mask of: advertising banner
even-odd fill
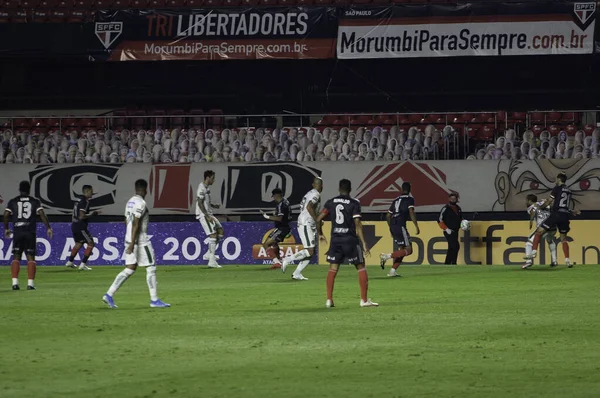
[[[337,27],[337,13],[335,8],[319,7],[250,8],[237,7],[228,9],[156,10],[123,10],[99,12],[95,23],[86,25],[90,48],[95,59],[114,61],[200,60],[253,59],[313,59],[334,58]]]
[[[525,244],[529,236],[533,231],[529,229],[529,221],[488,222],[471,221],[471,231],[460,231],[461,248],[458,259],[458,265],[520,265],[524,264]],[[408,222],[408,231],[411,236],[413,253],[403,260],[403,264],[432,265],[443,264],[446,256],[447,242],[437,222],[422,222],[418,224],[422,232],[416,236],[413,224]],[[571,220],[571,230],[569,234],[570,250],[570,260],[578,264],[600,264],[600,243],[597,238],[598,221]],[[392,253],[396,249],[385,222],[363,222],[366,243],[372,255],[365,260],[368,265],[379,265],[379,253]],[[550,254],[547,243],[542,241],[533,264],[550,264]],[[321,242],[319,248],[319,264],[325,264],[329,244]],[[561,245],[557,244],[558,262],[564,265],[564,256]],[[324,232],[329,239],[330,223],[325,223]],[[393,264],[389,260],[387,270]]]
[[[211,202],[222,207],[215,212],[222,215],[258,214],[259,210],[269,211],[275,208],[270,195],[274,188],[280,188],[291,203],[293,212],[297,216],[302,198],[311,188],[314,177],[319,176],[325,181],[321,202],[337,195],[338,181],[344,178],[351,179],[352,195],[360,201],[363,213],[384,213],[401,191],[402,182],[412,182],[412,195],[415,199],[417,212],[438,212],[447,201],[450,192],[457,192],[460,197],[460,204],[465,212],[502,211],[526,211],[526,195],[534,194],[541,198],[548,198],[558,172],[567,173],[567,186],[572,190],[575,207],[583,211],[598,210],[600,201],[600,159],[588,159],[548,159],[531,161],[509,160],[470,161],[466,160],[436,161],[376,162],[320,162],[301,163],[285,162],[263,163],[219,163],[115,164],[3,164],[3,183],[0,187],[0,210],[4,208],[8,200],[18,194],[18,183],[23,180],[31,181],[31,194],[39,198],[47,214],[70,214],[83,186],[87,184],[92,185],[96,194],[91,201],[91,208],[107,215],[119,216],[123,214],[125,204],[134,193],[134,182],[141,177],[149,182],[149,191],[146,200],[152,214],[195,214],[196,191],[205,171],[210,169],[216,172],[216,181],[211,187]]]
[[[207,260],[203,259],[208,250],[208,241],[202,230],[200,223],[175,222],[155,223],[150,220],[149,233],[158,265],[207,265]],[[272,230],[274,224],[266,222],[223,222],[225,237],[218,245],[217,253],[219,264],[272,264],[261,244]],[[96,245],[87,265],[124,265],[124,247],[125,223],[91,223],[89,229],[94,237]],[[38,224],[36,261],[40,265],[61,265],[65,264],[75,243],[72,237],[71,223],[52,223],[54,238],[48,239],[44,225]],[[282,256],[287,256],[303,249],[294,224],[292,234],[283,241],[280,246]],[[3,237],[0,241],[0,265],[9,265],[12,257],[12,240]],[[76,259],[78,264],[83,251],[82,249]]]
[[[563,3],[559,2],[489,3],[484,2],[448,6],[444,5],[396,5],[388,7],[351,7],[344,10],[340,18],[337,45],[337,56],[341,59],[391,58],[470,56],[546,55],[557,54],[587,54],[593,52],[596,15],[596,2]]]

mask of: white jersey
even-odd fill
[[[150,244],[150,240],[148,236],[149,212],[145,201],[140,195],[134,195],[127,203],[125,213],[126,225],[127,223],[125,241],[127,246],[132,241],[133,225],[134,218],[140,219],[140,228],[137,241],[137,245],[144,246]]]
[[[303,198],[300,205],[301,209],[300,214],[298,218],[298,223],[305,225],[311,225],[315,224],[315,221],[308,211],[308,206],[309,204],[314,206],[315,212],[318,216],[320,205],[320,193],[315,189],[311,189]]]
[[[210,188],[203,183],[205,182],[201,182],[198,187],[197,193],[196,214],[196,218],[200,218],[204,216],[204,214],[200,208],[199,203],[201,200],[208,215],[212,215],[213,211],[211,206],[210,193]]]
[[[536,203],[528,207],[527,212],[529,215],[534,214],[534,216],[536,223],[536,227],[539,227],[550,215],[550,211],[548,207],[542,209],[538,207],[544,202],[540,201]]]

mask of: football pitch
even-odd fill
[[[10,291],[9,267],[2,267],[0,298],[0,397],[408,397],[598,397],[600,393],[600,266],[588,265],[571,269],[539,267],[527,271],[505,266],[443,267],[401,267],[402,278],[387,278],[379,267],[369,267],[370,297],[381,304],[379,308],[360,308],[357,272],[347,265],[339,271],[334,292],[336,308],[324,308],[326,266],[309,266],[303,274],[311,280],[299,283],[277,270],[267,270],[262,266],[228,266],[220,270],[192,267],[158,267],[159,296],[173,308],[151,310],[144,271],[135,273],[114,297],[119,309],[110,310],[100,300],[120,268],[99,266],[87,274],[58,267],[38,267],[37,291]],[[26,286],[26,269],[21,269],[21,288]]]

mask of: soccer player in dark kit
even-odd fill
[[[449,198],[449,203],[443,207],[440,213],[438,221],[439,226],[444,232],[444,236],[448,242],[448,249],[446,258],[444,264],[453,265],[457,265],[457,259],[460,248],[459,237],[459,230],[463,219],[461,207],[458,204],[458,195],[455,193],[450,193]]]
[[[272,192],[272,198],[277,204],[274,215],[269,215],[261,211],[264,218],[274,222],[275,229],[271,233],[263,244],[264,247],[273,259],[273,266],[270,268],[281,268],[281,258],[279,244],[290,234],[291,230],[289,224],[291,214],[290,213],[290,206],[288,200],[283,197],[282,189],[276,188]]]
[[[414,223],[417,236],[420,232],[414,208],[415,204],[414,198],[410,196],[411,186],[411,182],[404,182],[402,185],[402,195],[396,198],[392,203],[386,215],[386,219],[392,236],[399,249],[392,253],[380,253],[380,265],[383,270],[385,267],[385,262],[390,259],[394,259],[394,263],[392,268],[388,274],[389,277],[395,277],[400,276],[396,271],[400,265],[404,257],[412,254],[412,247],[409,233],[408,233],[406,224],[409,219]]]
[[[322,229],[322,221],[328,217],[331,219],[331,238],[329,250],[327,254],[327,260],[330,264],[327,280],[327,295],[326,308],[334,307],[333,292],[335,280],[340,264],[347,262],[355,266],[358,272],[361,295],[360,307],[376,307],[379,303],[372,302],[368,297],[368,277],[365,265],[364,255],[370,255],[365,242],[361,220],[361,206],[359,201],[350,197],[351,183],[348,179],[342,179],[339,183],[339,191],[340,195],[327,201],[316,222],[320,239],[325,240]]]
[[[52,238],[53,232],[39,200],[29,195],[30,191],[30,183],[26,181],[22,181],[19,186],[19,195],[9,201],[4,213],[4,220],[5,238],[13,237],[13,260],[11,264],[12,290],[20,290],[18,279],[20,268],[20,262],[23,252],[25,252],[28,266],[28,283],[27,290],[35,290],[34,279],[35,281],[36,267],[35,259],[36,251],[36,217],[38,214],[46,227],[48,237]],[[9,228],[9,223],[11,220],[13,224],[13,232]]]
[[[93,237],[88,230],[88,225],[90,218],[99,215],[100,211],[89,212],[90,200],[93,195],[93,188],[89,185],[84,185],[82,189],[83,196],[75,203],[72,218],[72,229],[73,237],[75,241],[75,245],[72,250],[69,258],[66,267],[71,268],[77,268],[83,271],[89,271],[92,269],[87,266],[87,262],[92,253],[94,246],[94,242]],[[84,256],[81,263],[78,268],[73,262],[75,257],[85,243],[87,246],[84,252]]]
[[[550,198],[543,201],[539,206],[540,208],[551,207],[551,212],[549,217],[540,225],[535,234],[533,241],[533,245],[531,253],[525,257],[528,260],[535,258],[537,253],[537,249],[542,236],[546,232],[556,228],[559,232],[565,258],[565,264],[571,269],[573,265],[570,259],[569,246],[567,239],[567,235],[570,230],[570,215],[579,215],[581,211],[575,210],[571,210],[572,192],[565,184],[567,177],[565,173],[559,173],[556,178],[556,184],[551,193]]]

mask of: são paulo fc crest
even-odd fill
[[[582,30],[586,30],[595,20],[596,2],[587,2],[585,3],[574,3],[573,6],[574,7],[573,12],[575,17],[574,21]]]
[[[117,39],[122,33],[123,29],[123,22],[96,22],[95,27],[95,33],[96,37],[100,40],[105,49],[109,49],[110,47]]]

